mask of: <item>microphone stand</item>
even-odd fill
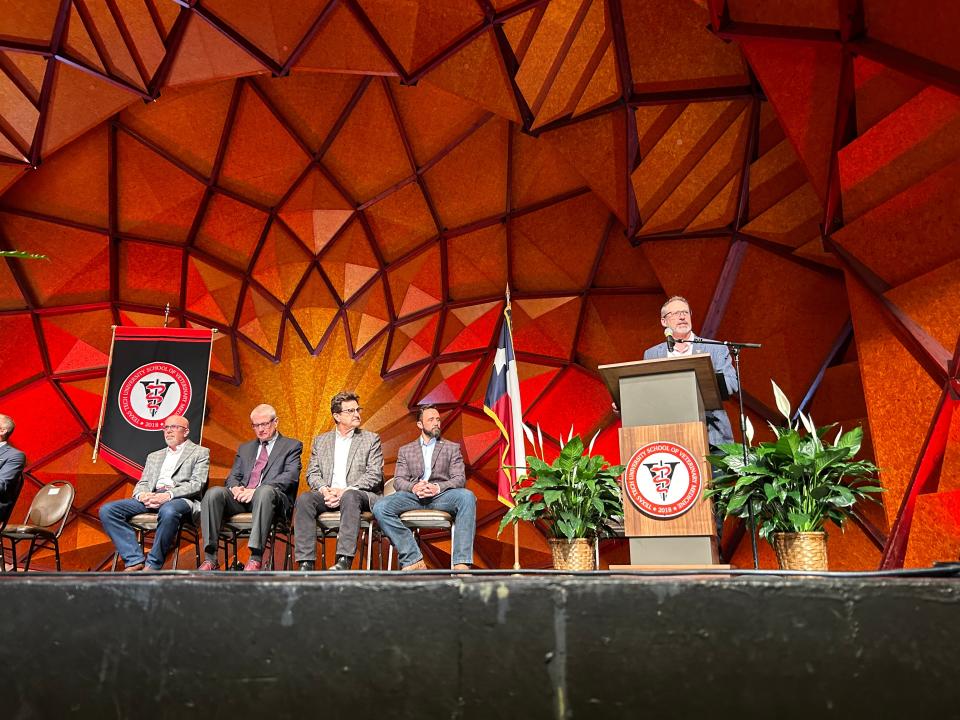
[[[762,348],[759,343],[741,343],[697,338],[692,342],[708,345],[715,345],[727,347],[734,361],[735,372],[737,381],[740,418],[741,442],[744,467],[748,462],[748,451],[740,365],[740,353],[743,348],[756,349]],[[748,505],[748,519],[750,530],[752,554],[754,569],[759,569],[757,538],[752,500]]]

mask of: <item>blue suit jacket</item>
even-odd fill
[[[8,443],[0,448],[0,526],[8,520],[16,503],[23,484],[23,477],[22,472],[25,465],[25,454]]]
[[[728,348],[724,346],[702,344],[694,341],[692,353],[697,354],[710,354],[715,371],[723,374],[728,389],[730,393],[738,391],[736,376]],[[704,412],[708,430],[708,441],[711,446],[716,446],[722,443],[733,443],[732,427],[728,415],[724,409]],[[647,349],[644,354],[644,360],[667,358],[667,343],[665,342]]]

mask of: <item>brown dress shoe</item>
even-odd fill
[[[132,565],[126,566],[122,572],[133,572],[142,571],[145,565],[143,561]]]
[[[198,568],[199,571],[211,571],[218,570],[219,566],[217,562],[208,560],[204,560]]]
[[[262,561],[259,560],[249,559],[244,567],[244,572],[259,571],[262,569]]]
[[[470,565],[461,563],[453,565],[453,570],[458,571],[469,571],[472,569]]]
[[[421,558],[421,560],[406,566],[402,568],[402,571],[413,571],[424,570],[428,569],[424,561]]]

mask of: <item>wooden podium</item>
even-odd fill
[[[631,565],[611,569],[673,567],[699,568],[719,567],[715,519],[712,500],[701,497],[711,478],[709,463],[705,459],[709,451],[704,412],[722,408],[722,401],[710,355],[700,354],[679,358],[666,358],[599,366],[599,371],[621,412],[622,426],[620,433],[621,464],[628,465],[623,477],[624,531],[629,540]]]

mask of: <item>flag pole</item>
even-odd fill
[[[518,522],[513,522],[513,536],[514,560],[513,569],[517,570],[521,569],[519,553],[519,531]],[[505,319],[510,337],[511,346],[513,345],[512,330],[512,313],[509,283],[506,286],[506,296]],[[513,475],[515,481],[513,490],[516,490],[519,479],[516,475],[516,468]],[[516,451],[514,447],[514,464],[517,460]]]
[[[115,338],[116,325],[111,325],[111,343],[102,396],[101,408],[99,417],[96,437],[92,457],[92,462],[96,463],[98,456],[98,452],[105,412],[109,385],[110,373],[112,366]]]

